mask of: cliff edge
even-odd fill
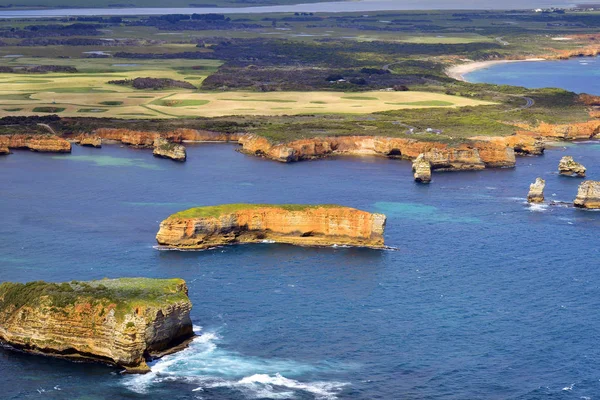
[[[225,205],[194,208],[174,214],[162,222],[156,238],[159,245],[183,249],[203,249],[226,244],[272,242],[311,246],[320,246],[343,245],[378,248],[384,247],[384,231],[386,219],[385,215],[371,213],[351,208],[334,205],[294,205],[229,204]]]
[[[51,283],[39,281],[24,284],[7,282],[0,284],[0,342],[28,352],[72,359],[97,361],[123,367],[130,373],[143,373],[149,371],[146,358],[171,352],[193,335],[192,325],[189,314],[192,306],[187,295],[187,286],[182,279],[121,278],[85,282]]]

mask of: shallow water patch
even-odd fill
[[[155,170],[163,170],[159,166],[147,163],[143,159],[106,156],[84,155],[73,156],[66,155],[68,156],[52,156],[53,159],[67,160],[71,161],[92,163],[100,167],[136,167]]]
[[[385,214],[389,217],[411,219],[430,222],[451,223],[481,223],[482,221],[478,218],[466,216],[454,216],[450,214],[442,212],[436,207],[417,203],[387,202],[376,202],[374,205],[375,210]]]

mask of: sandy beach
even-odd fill
[[[532,59],[516,60],[498,60],[486,61],[468,62],[464,64],[455,65],[448,68],[445,71],[448,76],[454,79],[466,82],[465,75],[476,70],[488,68],[494,65],[507,63],[522,62],[529,62],[546,61],[542,58],[530,58]]]

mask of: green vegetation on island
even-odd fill
[[[282,209],[286,211],[303,211],[308,209],[329,208],[338,208],[343,206],[331,204],[308,205],[294,204],[249,204],[239,203],[237,204],[227,204],[212,206],[197,207],[175,213],[169,217],[169,219],[178,218],[186,219],[187,218],[213,218],[245,210],[261,208],[265,208]]]

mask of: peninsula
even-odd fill
[[[185,281],[177,279],[122,278],[82,282],[51,283],[37,281],[24,284],[7,282],[0,284],[0,343],[28,352],[76,360],[97,361],[125,368],[127,373],[144,373],[150,371],[145,359],[171,353],[183,347],[184,343],[193,336],[192,324],[189,314],[192,306],[187,294],[187,287]]]
[[[223,205],[193,208],[172,215],[162,222],[156,238],[159,245],[177,249],[205,249],[222,245],[248,243],[273,242],[307,246],[321,246],[344,245],[374,248],[384,248],[383,237],[386,219],[385,215],[371,213],[351,208],[334,205],[278,205],[256,204],[227,204]]]

